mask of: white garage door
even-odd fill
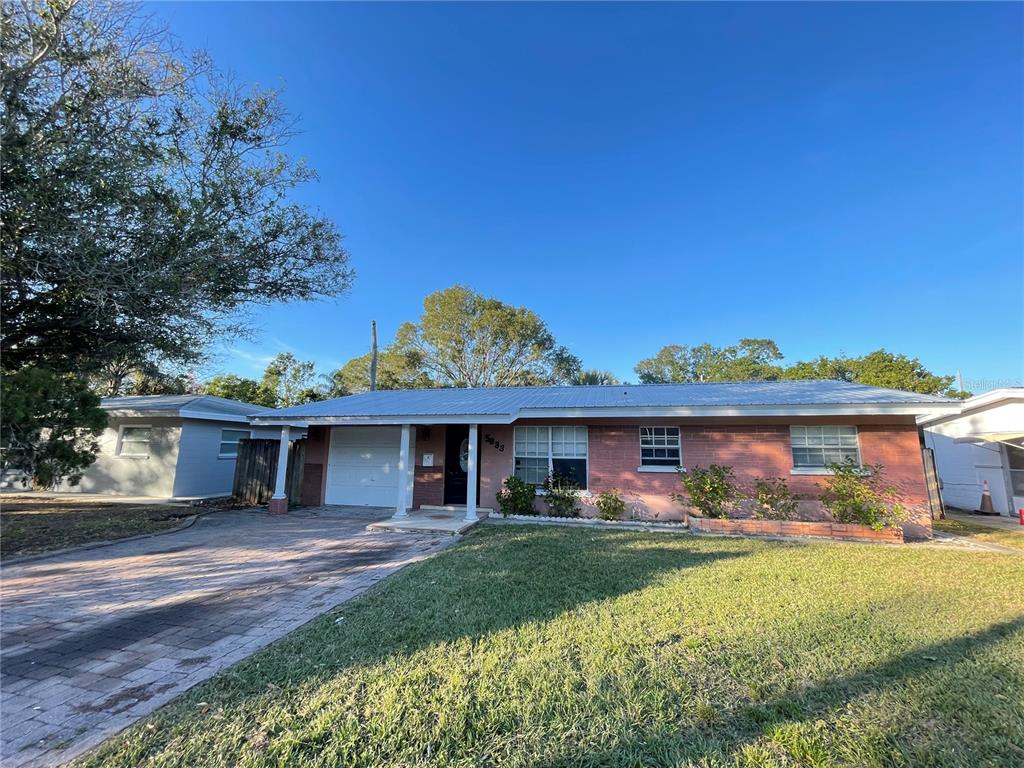
[[[393,507],[397,504],[400,448],[400,427],[346,427],[331,428],[325,496],[325,504]]]

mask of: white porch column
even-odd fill
[[[477,458],[478,424],[470,424],[468,434],[468,448],[467,471],[468,477],[466,513],[465,522],[473,522],[477,520],[477,479],[478,475]]]
[[[409,484],[408,482],[410,465],[410,445],[411,425],[403,424],[401,428],[400,453],[398,468],[398,498],[394,517],[407,517]]]
[[[268,507],[270,514],[287,514],[288,502],[286,492],[286,481],[290,435],[290,428],[287,424],[281,427],[281,432],[274,493],[269,503]]]

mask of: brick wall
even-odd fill
[[[445,443],[445,425],[416,426],[414,469],[414,483],[412,508],[416,509],[422,505],[439,505],[443,504]],[[423,467],[423,453],[433,453],[433,467]]]
[[[309,506],[320,506],[323,502],[324,486],[328,448],[329,427],[319,426],[311,426],[307,431],[301,498],[301,504]]]
[[[686,467],[705,466],[713,463],[731,465],[741,486],[752,489],[757,478],[775,476],[785,478],[793,492],[816,497],[822,490],[822,476],[791,475],[792,465],[789,425],[774,425],[720,425],[680,426],[683,462]],[[681,488],[676,474],[642,473],[638,471],[640,462],[639,425],[596,425],[589,428],[589,486],[593,494],[616,487],[639,515],[659,519],[680,519],[683,511],[670,495]],[[858,425],[862,462],[884,464],[886,482],[897,487],[912,515],[903,528],[908,538],[930,536],[931,526],[917,426],[908,425]],[[803,423],[823,423],[823,420],[803,420]]]

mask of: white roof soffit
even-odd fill
[[[518,409],[514,414],[413,414],[378,416],[369,415],[353,416],[309,416],[302,419],[301,426],[338,424],[368,425],[435,424],[510,424],[520,419],[648,418],[772,417],[855,416],[917,416],[919,420],[937,415],[958,414],[961,406],[957,403],[938,403],[821,404],[811,405],[785,405],[652,407],[525,408]],[[250,416],[250,424],[271,426],[287,423],[298,425],[294,417],[276,417],[270,413]]]

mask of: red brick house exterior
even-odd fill
[[[517,453],[522,451],[522,428],[541,427],[553,443],[561,428],[574,427],[578,467],[585,466],[585,490],[579,495],[583,515],[596,514],[592,498],[602,491],[615,489],[625,498],[629,516],[649,520],[679,520],[686,510],[673,496],[682,490],[677,468],[641,466],[641,427],[665,427],[677,438],[682,468],[718,464],[731,465],[741,487],[752,489],[757,478],[784,477],[792,491],[808,500],[801,503],[801,513],[826,515],[815,502],[828,472],[822,467],[795,466],[793,428],[844,428],[848,434],[856,433],[856,451],[861,465],[883,464],[885,482],[896,487],[911,515],[903,528],[908,539],[931,536],[931,521],[917,420],[918,412],[958,408],[952,401],[832,382],[809,382],[852,399],[855,394],[863,403],[820,404],[813,401],[814,387],[785,385],[787,395],[795,389],[809,404],[754,406],[632,406],[641,396],[650,397],[646,387],[581,387],[543,388],[536,390],[548,399],[585,397],[609,399],[615,392],[580,393],[573,390],[622,390],[622,397],[630,399],[629,416],[616,417],[608,406],[523,409],[504,423],[491,423],[484,414],[458,414],[458,423],[428,414],[378,417],[379,427],[396,436],[405,429],[407,463],[394,462],[409,480],[405,508],[453,506],[446,488],[453,471],[451,434],[463,441],[460,465],[468,460],[466,421],[475,418],[476,460],[470,472],[477,478],[474,504],[487,511],[498,511],[497,496],[506,478],[517,473]],[[331,473],[351,470],[333,468],[331,449],[344,445],[348,433],[366,435],[368,417],[329,416],[329,404],[315,403],[303,408],[326,415],[306,418],[308,434],[302,499],[304,504],[351,503],[328,488]],[[420,409],[443,397],[460,405],[466,399],[471,407],[480,390],[432,390],[425,393],[371,393],[333,401],[352,409],[357,398],[372,398],[378,411],[406,394]],[[639,411],[656,413],[658,409],[687,410],[687,416],[634,416]],[[533,391],[523,388],[500,396],[530,401]],[[653,388],[658,399],[676,394]],[[543,497],[538,496],[537,510],[544,511]],[[680,386],[679,401],[689,393]],[[734,390],[720,397],[738,398]],[[334,421],[316,424],[316,417]],[[697,392],[708,400],[706,389]],[[709,389],[715,385],[691,385]]]

